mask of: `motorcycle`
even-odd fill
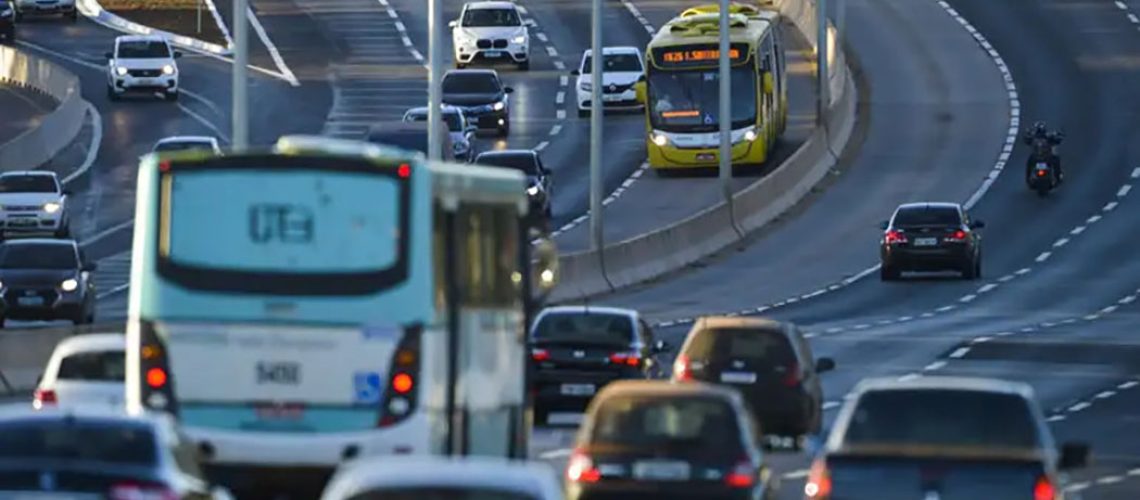
[[[1027,181],[1030,188],[1036,191],[1039,196],[1044,197],[1057,186],[1057,180],[1054,169],[1046,161],[1038,161],[1035,165]]]

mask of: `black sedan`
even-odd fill
[[[92,274],[96,267],[94,263],[88,262],[81,249],[74,240],[46,239],[32,239],[10,240],[0,245],[0,327],[7,319],[30,320],[69,320],[76,324],[88,324],[94,321],[96,292]]]
[[[527,192],[530,203],[530,213],[540,214],[548,220],[551,216],[552,185],[550,171],[544,165],[538,152],[533,150],[499,150],[480,153],[475,160],[475,164],[519,170],[527,176]]]
[[[982,220],[972,220],[965,210],[957,203],[908,203],[898,207],[891,219],[882,223],[883,235],[881,241],[881,280],[886,281],[900,279],[902,271],[959,271],[963,278],[973,280],[981,277],[982,267],[981,236],[976,230],[984,227]]]
[[[171,419],[157,416],[131,416],[94,409],[42,410],[21,410],[0,411],[0,478],[3,498],[70,498],[214,500],[232,499],[232,495],[222,487],[212,487],[200,470],[194,443],[182,436]]]
[[[654,340],[651,329],[635,310],[590,306],[560,306],[545,309],[537,316],[530,334],[531,357],[534,368],[533,384],[535,425],[544,424],[551,412],[582,412],[596,392],[611,382],[620,379],[642,379],[663,376],[666,368],[656,358],[670,348],[665,342]]]
[[[15,43],[15,18],[16,14],[14,5],[9,0],[0,0],[0,38],[10,44]]]
[[[513,93],[513,88],[504,85],[496,71],[488,69],[449,70],[444,76],[441,84],[442,102],[460,108],[468,120],[476,125],[479,130],[495,130],[501,138],[509,135],[510,125],[510,104],[508,95]]]

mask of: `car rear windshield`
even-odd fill
[[[348,500],[540,500],[535,496],[530,494],[488,487],[396,487],[394,488],[374,489],[370,491],[351,496]]]
[[[899,210],[895,217],[894,222],[894,226],[912,226],[935,225],[941,226],[948,225],[959,225],[961,221],[958,210],[954,208],[944,207],[938,207],[936,208],[909,208]]]
[[[463,132],[461,117],[456,113],[443,113],[443,118],[450,132]],[[417,113],[410,113],[405,121],[414,122],[427,122],[427,114],[425,113],[415,112]]]
[[[642,71],[641,61],[636,54],[610,54],[603,57],[603,73],[612,72],[638,72]],[[582,74],[591,74],[592,70],[592,55],[584,58],[583,66],[581,70]]]
[[[20,460],[55,459],[100,462],[115,464],[149,466],[157,463],[157,452],[154,433],[146,427],[135,424],[53,420],[49,421],[19,421],[0,425],[0,459],[16,459]]]
[[[745,359],[764,365],[790,365],[796,363],[796,356],[789,340],[782,332],[768,329],[746,328],[734,328],[732,329],[710,329],[699,331],[685,351],[690,359],[707,360]]]
[[[698,454],[713,453],[718,455],[733,454],[743,449],[737,414],[732,406],[726,401],[718,398],[697,396],[683,396],[641,395],[635,396],[619,396],[604,400],[594,413],[590,445],[614,445]]]
[[[551,313],[544,316],[535,327],[533,334],[533,341],[545,341],[628,346],[634,339],[634,326],[631,318],[624,315],[577,312],[573,313]]]
[[[844,437],[844,443],[850,445],[893,445],[978,446],[1035,449],[1039,442],[1034,417],[1028,402],[1020,396],[964,390],[892,390],[867,393],[860,398],[849,427]]]
[[[521,22],[517,12],[513,9],[468,9],[463,19],[463,27],[500,27],[521,26]]]
[[[76,252],[72,246],[63,244],[10,244],[4,245],[0,244],[0,268],[7,269],[78,269],[78,264]]]
[[[55,180],[51,176],[45,175],[9,175],[5,176],[0,176],[0,193],[22,193],[26,192],[49,193],[53,193],[57,192],[57,188]]]
[[[120,42],[118,50],[118,58],[126,59],[170,58],[170,53],[169,48],[166,43],[158,41],[134,41],[130,42]]]
[[[61,359],[57,379],[71,381],[112,382],[123,382],[125,375],[125,356],[124,351],[117,350],[113,351],[83,352],[73,354]]]
[[[534,156],[530,154],[509,154],[494,153],[482,155],[476,160],[478,164],[483,165],[514,169],[523,172],[528,175],[533,176],[538,175],[536,162]]]
[[[498,83],[491,73],[477,73],[475,74],[451,74],[446,76],[443,81],[441,87],[442,94],[497,94],[501,90]]]

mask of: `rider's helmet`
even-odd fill
[[[1042,121],[1036,121],[1033,126],[1033,133],[1036,135],[1043,135],[1047,134],[1048,130],[1046,124]]]

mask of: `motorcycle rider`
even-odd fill
[[[1051,164],[1056,171],[1058,184],[1063,183],[1064,176],[1060,157],[1057,150],[1057,146],[1064,140],[1064,134],[1058,131],[1050,131],[1043,121],[1038,121],[1033,124],[1032,129],[1026,131],[1023,136],[1023,142],[1027,145],[1032,146],[1038,141],[1044,141],[1049,147],[1047,153],[1049,155],[1045,160]],[[1039,158],[1034,154],[1030,154],[1027,160],[1026,171],[1027,178],[1031,174],[1033,169]]]

